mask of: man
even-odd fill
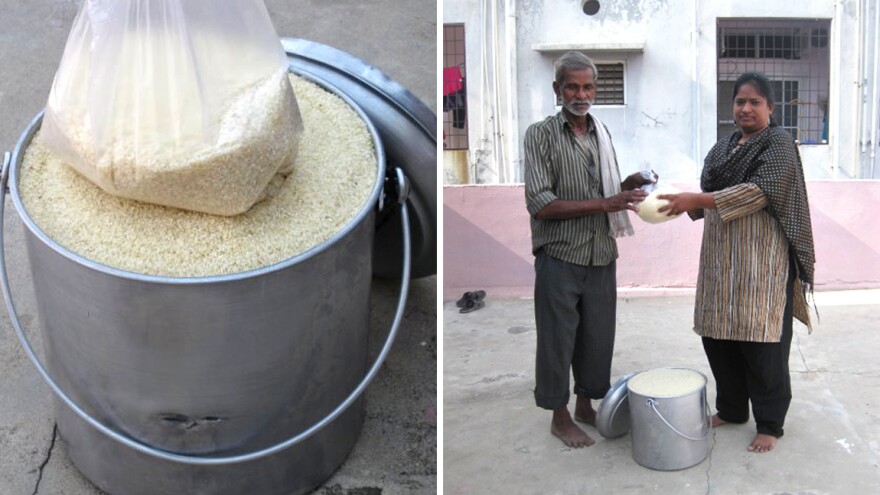
[[[633,234],[626,210],[638,211],[633,203],[641,201],[648,195],[638,188],[649,181],[636,172],[621,183],[614,149],[606,127],[589,112],[596,93],[597,69],[589,57],[577,52],[568,52],[556,61],[553,88],[564,107],[559,113],[529,127],[525,136],[525,187],[527,207],[531,217],[532,244],[536,262],[535,305],[537,341],[535,401],[539,407],[554,411],[550,431],[570,447],[577,448],[593,445],[594,440],[575,424],[568,410],[570,367],[575,379],[574,391],[577,396],[574,419],[595,426],[596,414],[590,400],[603,398],[610,387],[610,374],[616,322],[616,259],[618,255],[615,238]]]

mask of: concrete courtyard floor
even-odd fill
[[[754,421],[741,425],[726,425],[715,430],[710,453],[702,463],[681,471],[654,471],[633,461],[631,434],[611,440],[601,437],[594,427],[581,425],[597,443],[586,449],[569,449],[549,433],[550,413],[536,408],[533,400],[535,335],[532,299],[494,299],[489,293],[484,309],[461,315],[453,302],[446,302],[443,311],[443,481],[446,494],[511,494],[799,494],[804,495],[880,493],[880,363],[877,358],[880,340],[876,318],[880,305],[880,290],[816,293],[821,320],[809,336],[806,327],[796,322],[790,360],[793,398],[786,421],[785,434],[771,453],[753,454],[746,450],[755,433]],[[693,368],[709,377],[707,394],[714,411],[714,382],[698,337],[692,331],[693,296],[619,298],[617,333],[611,383],[624,374],[660,367]]]

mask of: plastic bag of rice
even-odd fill
[[[91,0],[81,3],[48,99],[41,135],[46,147],[93,183],[110,194],[144,202],[227,216],[242,213],[272,192],[292,170],[303,125],[298,106],[287,75],[287,61],[262,0],[227,0],[220,9],[214,3],[182,0]]]
[[[641,202],[634,205],[638,207],[637,215],[644,221],[648,223],[655,224],[665,222],[677,218],[680,214],[670,216],[668,211],[659,212],[658,210],[669,203],[669,200],[657,198],[659,195],[680,193],[681,191],[675,187],[658,182],[650,185],[649,196]]]
[[[641,175],[652,182],[644,185],[639,188],[648,193],[648,197],[640,203],[634,203],[638,210],[637,215],[644,221],[648,223],[655,224],[660,223],[677,218],[681,214],[670,216],[668,211],[660,212],[657,210],[670,202],[664,199],[658,199],[658,195],[669,194],[675,194],[682,191],[659,181],[659,176],[653,170],[649,162],[644,161],[640,168]]]

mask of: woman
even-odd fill
[[[772,121],[774,102],[770,81],[762,74],[750,72],[739,77],[734,88],[733,108],[735,121],[740,130],[716,143],[705,159],[701,180],[702,192],[658,196],[671,202],[660,210],[675,214],[686,212],[694,219],[705,218],[695,302],[695,332],[699,334],[717,385],[716,412],[712,419],[714,426],[748,421],[750,400],[758,431],[748,450],[759,453],[771,451],[783,433],[783,423],[792,397],[788,362],[792,332],[792,315],[810,327],[806,291],[812,291],[815,258],[807,194],[799,154],[790,134]]]

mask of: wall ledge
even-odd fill
[[[583,51],[600,52],[598,51],[609,52],[622,52],[643,53],[646,45],[645,42],[615,43],[607,42],[605,43],[536,43],[531,46],[531,49],[542,53],[547,52]]]

